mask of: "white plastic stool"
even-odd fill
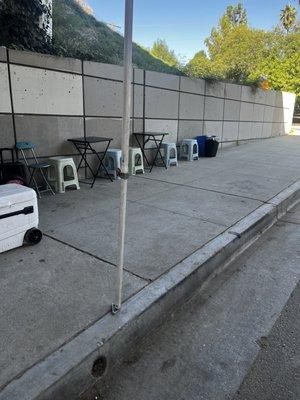
[[[78,180],[78,176],[76,167],[72,157],[60,156],[52,157],[48,159],[50,166],[48,170],[48,180],[52,187],[53,186],[56,192],[60,193],[64,193],[66,188],[70,186],[76,186],[76,189],[80,189]]]
[[[176,143],[168,142],[163,142],[161,146],[163,148],[164,152],[164,160],[167,167],[167,168],[173,165],[178,166],[177,151]]]
[[[198,155],[198,145],[197,140],[191,139],[183,139],[180,146],[180,158],[189,160],[190,161],[198,160],[199,156]]]
[[[117,169],[120,169],[121,167],[122,150],[118,149],[108,149],[106,153],[106,155],[104,159],[104,164],[109,174],[114,176],[115,179],[117,179]]]
[[[137,171],[138,172],[144,173],[144,169],[143,158],[142,152],[140,148],[130,148],[129,151],[129,172],[131,175],[135,175]]]

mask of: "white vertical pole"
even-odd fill
[[[122,302],[122,286],[123,276],[124,254],[125,231],[126,213],[127,189],[128,167],[128,160],[130,129],[131,97],[132,58],[132,36],[133,14],[133,0],[125,0],[125,22],[124,45],[124,66],[123,95],[123,115],[122,138],[121,186],[120,203],[119,217],[118,236],[117,276],[116,287],[116,301],[112,306],[112,312],[115,313],[121,308]]]

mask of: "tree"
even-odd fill
[[[282,25],[288,34],[296,24],[297,12],[296,8],[288,4],[281,10],[280,19]]]
[[[3,46],[41,52],[51,52],[51,40],[47,33],[47,31],[50,15],[49,8],[40,0],[20,0],[17,2],[14,0],[2,0],[0,3],[0,42]],[[44,21],[41,25],[40,21]]]
[[[186,66],[185,71],[186,74],[193,77],[205,77],[209,75],[212,75],[212,64],[210,60],[204,51],[200,51],[195,54],[195,55],[189,62]]]
[[[285,33],[278,27],[270,31],[255,29],[250,27],[244,22],[240,23],[236,22],[239,19],[232,19],[233,8],[229,7],[221,18],[217,27],[212,29],[210,37],[206,39],[205,43],[207,47],[208,56],[203,52],[197,53],[187,66],[187,73],[194,76],[205,76],[210,75],[226,80],[242,83],[250,83],[259,82],[260,77],[265,76],[270,85],[273,89],[291,91],[300,97],[300,83],[299,79],[300,73],[300,32],[298,31],[296,21],[289,30]]]
[[[152,48],[150,50],[151,55],[161,60],[171,67],[176,67],[177,69],[180,65],[180,62],[174,51],[170,49],[165,40],[159,39],[157,39],[153,44]]]
[[[243,5],[240,3],[239,3],[235,6],[233,6],[231,5],[227,7],[226,12],[225,14],[233,25],[246,24],[247,24],[247,12]]]

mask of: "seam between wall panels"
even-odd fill
[[[237,143],[238,146],[240,131],[240,123],[241,107],[241,103],[242,91],[242,87],[240,84],[240,93],[239,108],[239,112],[238,127]]]
[[[225,110],[225,101],[226,87],[226,83],[224,86],[224,92],[223,107],[222,120],[222,124],[221,141],[221,149],[223,146],[222,147],[224,132],[224,124],[225,120],[224,122]]]
[[[129,147],[131,144],[132,136],[133,132],[135,132],[134,124],[135,118],[134,119],[135,115],[135,70],[136,69],[132,68],[132,117],[131,122],[132,120],[131,128],[131,132],[129,140]],[[124,91],[124,88],[123,89]]]
[[[178,102],[178,110],[177,117],[178,115],[177,122],[177,144],[179,141],[179,131],[180,115],[180,106],[181,90],[180,92],[181,86],[181,76],[179,76],[179,85]]]
[[[205,79],[204,81],[204,98],[203,113],[202,131],[202,135],[204,135],[204,131],[205,117],[206,101],[206,87],[207,83]]]
[[[73,118],[83,118],[83,114],[53,114],[31,113],[18,113],[14,112],[15,116],[21,116],[44,117],[52,117]],[[238,119],[232,120],[234,119],[225,119],[224,118],[224,122],[232,122],[265,123],[269,123],[280,124],[283,122],[277,122],[258,120],[247,120],[239,121]],[[118,119],[119,121],[123,117],[119,115],[112,116],[104,115],[86,115],[86,118],[112,119]],[[186,118],[180,118],[179,121],[201,121],[218,122],[222,122],[223,120],[221,119]],[[145,119],[152,120],[164,120],[177,121],[177,118],[148,117]],[[0,112],[0,115],[11,115],[11,112]],[[143,120],[143,117],[134,117],[134,119]]]
[[[10,65],[9,52],[8,48],[6,48],[7,60],[6,64],[7,64],[8,75],[9,87],[10,100],[11,108],[11,113],[9,113],[12,117],[13,132],[15,144],[16,146],[17,141],[16,126],[15,119],[14,104],[13,99],[13,95],[11,79],[11,72]],[[16,152],[17,154],[17,160],[18,158],[18,152]]]
[[[146,74],[146,70],[143,70],[143,133],[145,133],[145,125],[146,109],[145,111],[146,107],[146,100],[145,102],[146,96],[145,90],[146,86],[145,88]]]

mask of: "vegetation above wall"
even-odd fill
[[[49,22],[49,9],[43,4],[41,0],[20,0],[17,2],[14,0],[2,0],[0,3],[0,45],[16,49],[44,52],[48,53],[52,51],[52,47],[50,39],[46,33]],[[44,21],[42,25],[40,25],[40,20],[43,14],[44,16]]]
[[[201,77],[212,76],[219,79],[242,83],[256,83],[262,75],[268,80],[271,88],[278,90],[291,91],[300,96],[300,34],[299,23],[296,18],[297,10],[289,5],[282,10],[279,24],[270,31],[255,29],[248,25],[246,9],[239,5],[235,7],[228,7],[225,13],[220,19],[218,27],[212,29],[210,37],[205,40],[207,52],[199,51],[185,67],[185,71],[189,76]]]
[[[186,64],[170,49],[165,40],[157,39],[151,49],[145,49],[135,43],[133,47],[133,63],[138,67],[167,73],[184,74],[194,77],[202,77],[211,81],[222,80],[257,86],[261,81],[261,77],[265,77],[273,89],[295,92],[300,99],[300,32],[296,8],[290,4],[284,7],[278,19],[278,25],[269,31],[252,28],[249,24],[246,9],[239,3],[234,6],[228,6],[217,27],[212,29],[210,37],[205,40],[206,51],[200,51]],[[47,11],[41,0],[1,0],[0,5],[0,45],[18,49],[24,49],[63,56],[121,65],[123,58],[123,37],[104,23],[96,20],[86,0],[53,0],[53,39],[51,44],[49,37],[45,34],[47,26],[40,26],[39,22],[42,14]]]

